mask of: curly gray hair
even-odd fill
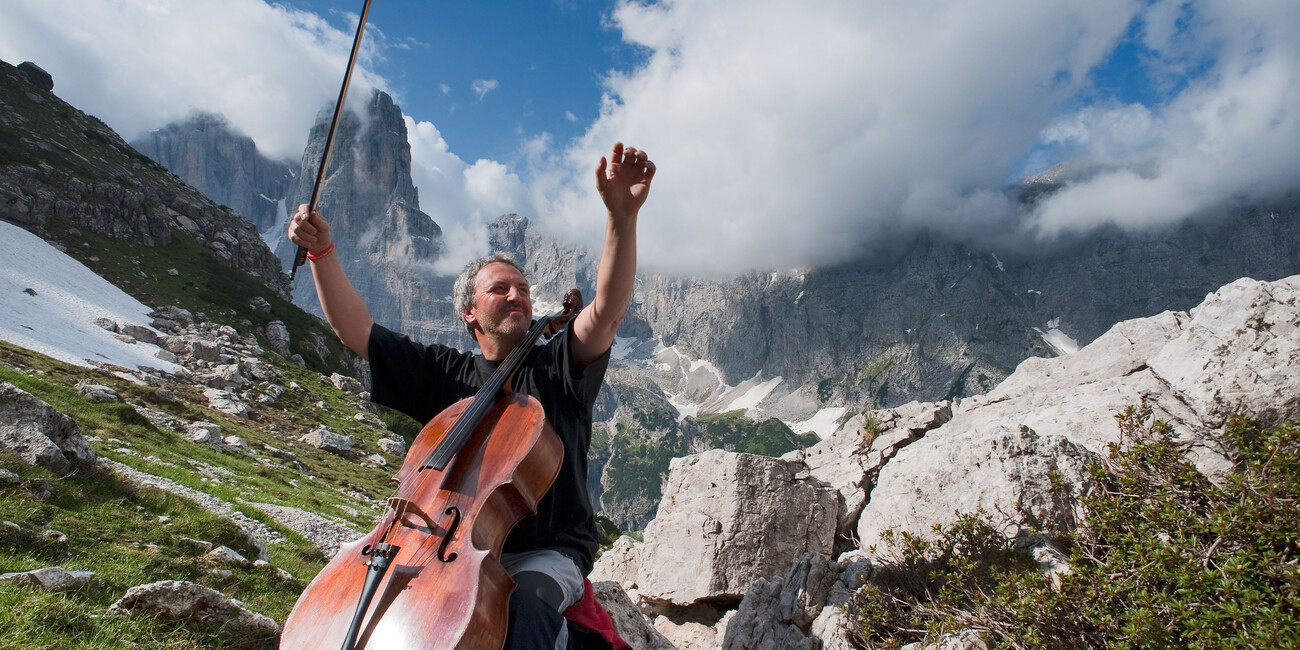
[[[453,288],[453,305],[457,315],[461,317],[473,307],[476,288],[476,276],[483,267],[493,263],[504,263],[513,267],[522,274],[526,275],[523,269],[513,256],[508,253],[498,251],[474,261],[467,265],[455,281]],[[466,329],[473,335],[473,328],[465,322]]]

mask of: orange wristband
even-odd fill
[[[330,254],[335,247],[332,241],[331,244],[321,251],[317,253],[308,252],[306,256],[309,260],[314,261],[318,260]]]

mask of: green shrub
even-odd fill
[[[912,641],[934,641],[946,634],[967,629],[978,630],[993,648],[1300,648],[1300,427],[1285,425],[1266,430],[1234,418],[1225,429],[1225,439],[1233,449],[1233,473],[1213,483],[1195,469],[1167,423],[1151,420],[1151,410],[1142,404],[1117,415],[1122,442],[1109,445],[1106,460],[1092,470],[1100,486],[1081,500],[1086,516],[1076,531],[1060,531],[1071,552],[1072,574],[1051,576],[1016,550],[986,513],[967,514],[950,526],[936,527],[933,540],[906,534],[887,534],[885,556],[890,562],[854,597],[860,641],[869,647],[896,647]]]

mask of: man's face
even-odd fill
[[[506,341],[521,338],[531,325],[532,305],[529,286],[523,274],[509,264],[495,262],[482,267],[475,277],[475,293],[473,307],[464,315],[468,323],[477,325],[484,335]]]

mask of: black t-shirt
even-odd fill
[[[503,552],[520,552],[550,547],[572,557],[585,576],[591,571],[598,546],[594,518],[587,487],[587,457],[592,428],[592,410],[609,361],[609,351],[584,368],[573,362],[570,349],[571,330],[567,329],[530,353],[513,380],[513,389],[537,398],[564,447],[563,464],[553,486],[538,504],[538,514],[519,521],[504,542]],[[367,349],[373,378],[372,401],[400,411],[425,424],[456,401],[476,394],[500,364],[447,346],[422,344],[377,325],[373,325]]]

